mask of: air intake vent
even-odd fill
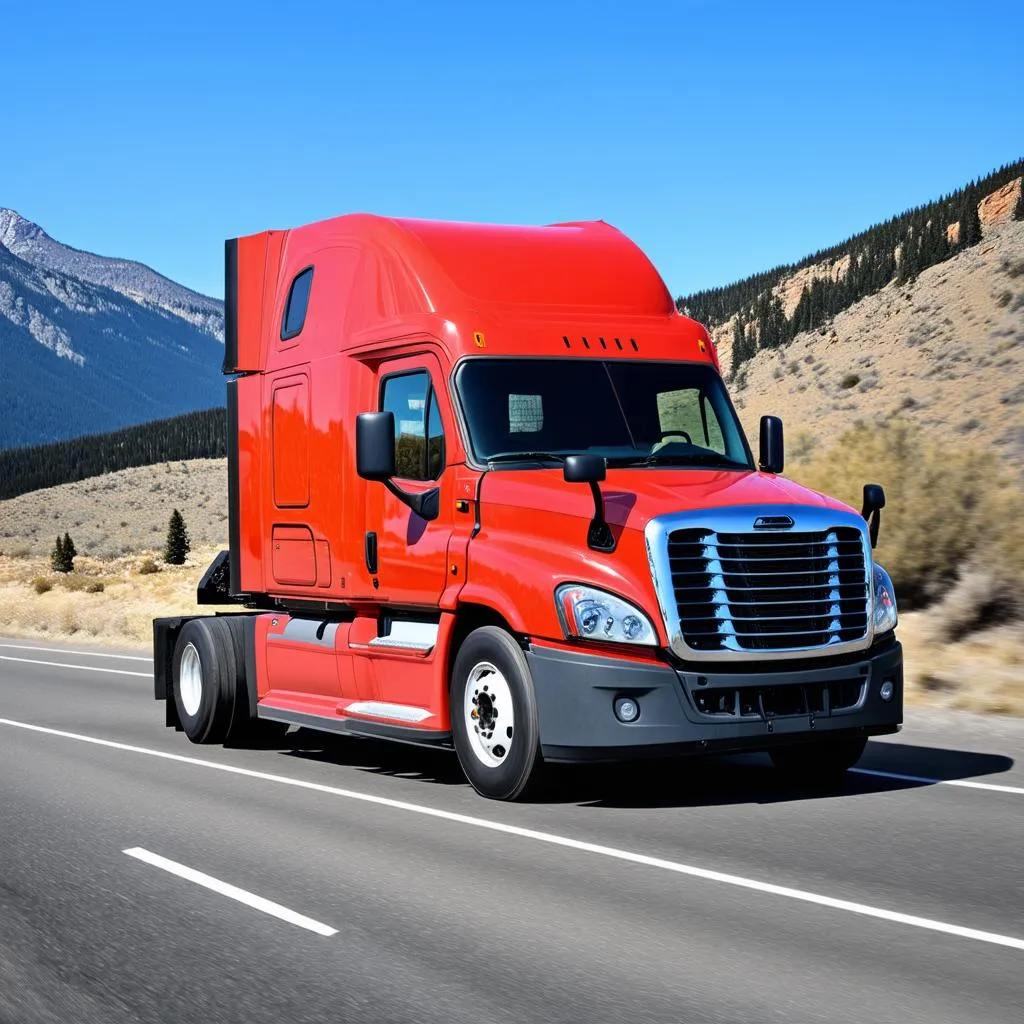
[[[683,642],[694,653],[734,651],[759,652],[820,648],[863,639],[868,631],[868,594],[864,546],[861,532],[853,527],[837,527],[816,532],[785,533],[728,533],[699,528],[676,529],[668,534],[668,560]]]
[[[635,339],[609,336],[596,336],[592,335],[573,337],[566,335],[561,338],[565,349],[587,351],[597,354],[604,352],[639,352],[639,346]]]

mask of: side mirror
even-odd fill
[[[395,449],[394,414],[389,411],[358,414],[356,418],[356,452],[357,472],[360,477],[368,480],[383,481],[391,479],[395,474]]]
[[[566,457],[563,467],[563,478],[568,483],[584,483],[590,486],[595,505],[594,516],[588,530],[588,545],[592,550],[613,551],[616,546],[615,538],[604,516],[604,502],[598,484],[606,479],[606,460],[598,456],[587,454],[579,454]]]
[[[358,414],[356,418],[356,451],[357,473],[361,478],[382,482],[386,488],[420,517],[429,521],[438,518],[440,490],[437,486],[421,492],[410,493],[402,490],[393,481],[396,471],[396,451],[394,414],[388,411]]]
[[[877,544],[880,525],[880,511],[885,507],[886,501],[884,490],[882,486],[877,484],[865,484],[863,491],[863,500],[862,515],[869,525],[869,534],[873,549]]]
[[[763,416],[760,421],[760,439],[759,468],[764,472],[774,474],[782,473],[784,466],[784,437],[782,420],[774,416]]]
[[[568,483],[580,483],[595,484],[606,479],[606,460],[598,456],[586,454],[579,454],[566,457],[563,468],[564,480]]]

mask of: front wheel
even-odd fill
[[[450,690],[450,714],[454,745],[466,777],[478,792],[493,799],[512,800],[522,795],[540,763],[539,729],[535,694],[528,664],[521,648],[505,630],[494,626],[485,626],[472,631],[463,643],[455,659]]]
[[[769,751],[769,755],[776,768],[793,780],[811,784],[832,782],[857,763],[864,751],[867,742],[866,738],[848,738],[835,740],[822,740],[779,748]]]

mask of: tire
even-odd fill
[[[823,740],[789,746],[785,746],[769,751],[769,755],[775,767],[793,781],[798,781],[810,785],[834,782],[857,763],[864,751],[867,742],[866,738],[847,738],[832,740]]]
[[[185,733],[193,743],[218,743],[224,740],[232,723],[238,676],[233,640],[229,627],[222,619],[205,617],[189,620],[182,628],[175,646],[172,668],[172,689],[179,720]]]
[[[497,626],[483,626],[471,632],[462,644],[455,659],[450,686],[450,716],[454,745],[462,768],[469,782],[480,795],[499,800],[513,800],[524,794],[531,779],[537,775],[541,760],[536,697],[528,665],[522,650],[510,634]]]

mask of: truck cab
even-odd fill
[[[661,277],[640,249],[605,222],[526,227],[458,224],[349,215],[286,231],[268,231],[226,243],[229,543],[199,584],[199,603],[237,603],[241,614],[155,620],[155,695],[167,703],[167,721],[198,742],[218,742],[265,722],[455,749],[469,782],[485,796],[509,800],[524,794],[543,763],[740,750],[765,750],[782,770],[821,777],[854,765],[869,736],[897,731],[902,717],[902,660],[892,582],[871,555],[885,496],[870,484],[860,512],[784,478],[782,423],[765,416],[756,459],[731,403],[708,331],[678,312]]]

